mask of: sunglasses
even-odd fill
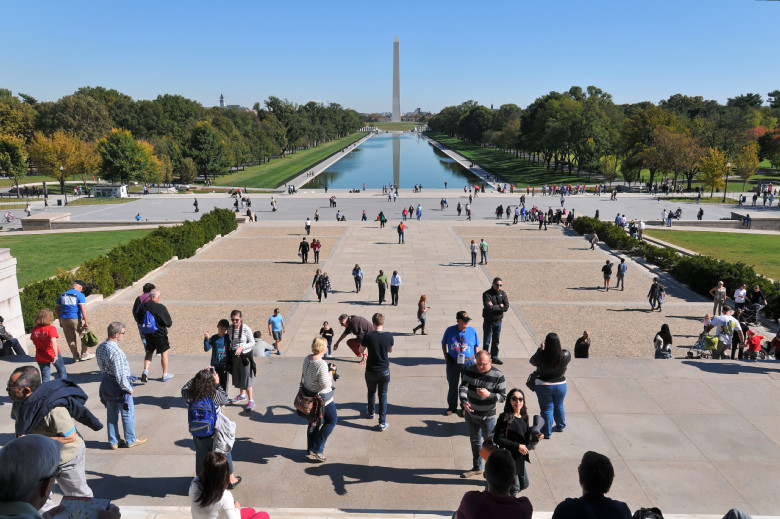
[[[524,401],[524,398],[520,397],[511,397],[510,400],[513,401],[521,402]]]

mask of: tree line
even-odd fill
[[[197,175],[219,175],[234,167],[264,162],[353,133],[363,125],[359,113],[335,103],[325,104],[313,102],[301,105],[271,95],[262,105],[257,101],[251,110],[237,108],[205,107],[196,101],[178,95],[164,94],[153,100],[136,100],[116,90],[102,87],[84,87],[53,102],[41,101],[22,93],[15,95],[9,90],[0,88],[0,171],[14,179],[16,186],[31,169],[56,180],[64,191],[65,181],[71,179],[86,181],[97,176],[112,182],[171,183],[175,177],[186,183],[193,181]]]
[[[729,98],[726,105],[702,97],[677,94],[656,104],[650,102],[616,105],[609,94],[594,86],[585,89],[575,86],[562,93],[553,91],[538,98],[524,109],[514,104],[505,104],[496,109],[485,107],[473,100],[445,108],[429,120],[429,127],[433,130],[477,144],[496,148],[544,163],[549,170],[598,172],[610,183],[620,176],[629,184],[640,180],[640,172],[647,171],[651,185],[659,175],[668,178],[675,188],[679,180],[685,181],[689,190],[694,179],[700,180],[706,190],[723,189],[727,175],[737,174],[745,185],[757,170],[761,159],[767,159],[776,167],[780,167],[780,90],[769,92],[766,105],[761,95],[750,93]]]

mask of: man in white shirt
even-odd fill
[[[742,283],[739,288],[735,290],[734,297],[735,305],[736,309],[744,308],[746,301],[747,293],[746,288],[746,284]]]
[[[400,276],[397,271],[393,271],[390,281],[391,297],[391,303],[394,307],[398,305],[398,301],[399,291],[402,281]]]
[[[737,320],[732,315],[734,310],[728,305],[723,305],[722,310],[722,315],[715,317],[710,323],[714,326],[713,331],[718,335],[718,344],[717,349],[713,351],[712,359],[728,358],[727,352],[730,348],[734,332],[737,331],[739,338],[741,347],[744,347],[745,340],[742,329]]]

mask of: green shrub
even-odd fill
[[[34,321],[37,314],[42,308],[49,308],[54,311],[57,300],[60,294],[69,289],[76,278],[71,273],[61,272],[56,277],[27,285],[20,294],[20,300],[22,308],[23,319],[25,328],[28,332],[34,325]]]

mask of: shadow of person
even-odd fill
[[[154,498],[164,498],[168,496],[187,496],[192,476],[166,476],[154,477],[118,476],[111,474],[87,470],[85,474],[97,477],[93,479],[89,479],[88,483],[94,494],[114,501],[132,495],[139,495]]]
[[[467,429],[464,421],[448,422],[433,420],[423,420],[424,426],[415,426],[406,428],[407,433],[430,437],[447,438],[468,435]]]

